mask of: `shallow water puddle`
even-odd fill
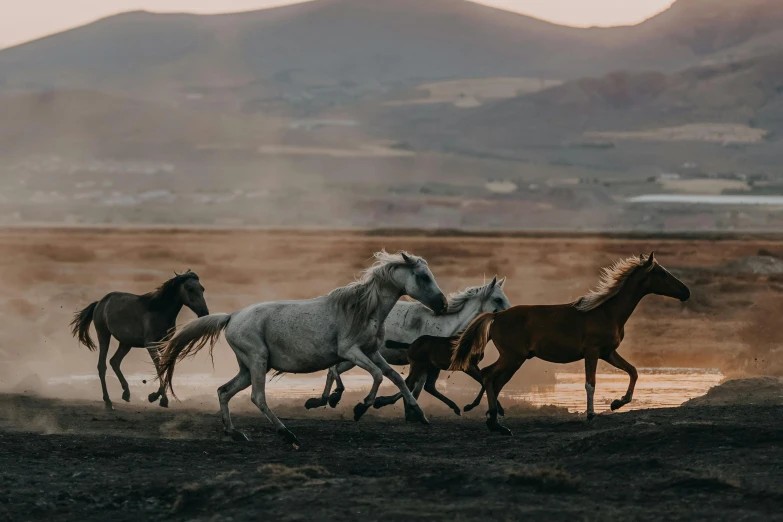
[[[689,399],[704,395],[709,389],[723,381],[723,376],[718,370],[694,368],[640,368],[633,402],[625,406],[624,410],[678,406]],[[568,408],[571,412],[585,411],[584,374],[575,372],[556,373],[556,384],[522,389],[506,388],[502,395],[511,399],[528,402],[536,406],[551,405]],[[302,399],[320,395],[324,384],[325,376],[300,376],[288,374],[278,378],[272,378],[266,386],[269,398]],[[176,390],[181,400],[214,395],[217,388],[229,379],[208,374],[177,375]],[[624,395],[628,384],[628,376],[623,373],[598,373],[595,400],[597,413],[609,409],[610,402]],[[75,375],[48,379],[48,385],[97,386],[98,375]],[[368,390],[371,384],[371,377],[360,374],[346,374],[341,377],[348,391]],[[153,385],[147,374],[134,374],[126,376],[132,389],[147,386],[152,391]],[[458,392],[476,393],[475,387],[462,387],[451,384],[442,379],[437,386],[446,394]],[[391,389],[387,382],[380,394]]]

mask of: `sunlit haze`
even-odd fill
[[[298,3],[295,0],[71,0],[66,2],[61,0],[30,0],[23,2],[9,2],[3,9],[3,15],[0,19],[0,49],[87,23],[99,18],[126,11],[142,10],[165,12],[213,13],[251,10],[287,4]],[[622,25],[638,23],[668,7],[674,0],[483,0],[479,3],[518,12],[560,24],[579,26],[599,25],[603,26]]]

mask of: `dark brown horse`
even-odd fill
[[[440,400],[454,411],[456,415],[461,415],[460,408],[452,401],[437,390],[436,383],[441,371],[449,369],[454,350],[454,346],[460,336],[444,337],[426,335],[418,337],[411,345],[394,341],[386,341],[386,347],[392,349],[407,349],[407,359],[410,365],[409,374],[406,380],[406,384],[416,398],[418,398],[422,388],[430,394]],[[482,385],[482,389],[477,398],[472,404],[465,406],[465,411],[469,411],[479,404],[484,391],[481,374],[478,364],[483,357],[482,353],[471,357],[467,368],[463,371]],[[396,403],[402,396],[401,392],[394,395],[376,398],[374,405],[376,409]],[[503,409],[498,401],[497,406],[499,415],[503,416]]]
[[[76,314],[71,324],[73,335],[92,352],[97,348],[89,334],[90,322],[94,323],[99,343],[98,369],[106,409],[113,409],[106,385],[106,362],[111,336],[119,340],[119,347],[109,362],[123,387],[123,400],[130,401],[129,386],[120,369],[120,364],[131,348],[147,348],[158,373],[160,366],[157,344],[165,339],[175,326],[177,317],[184,304],[200,317],[208,315],[209,311],[203,295],[204,289],[195,273],[189,270],[163,283],[157,290],[143,295],[115,292],[109,293],[99,301],[92,303]],[[148,400],[152,403],[160,397],[160,406],[168,407],[168,400],[161,380],[159,391],[149,395]]]
[[[587,419],[594,417],[593,400],[597,362],[601,359],[630,375],[630,382],[626,395],[612,402],[611,409],[615,410],[631,402],[637,377],[636,369],[618,354],[617,350],[624,336],[624,325],[642,298],[649,294],[663,295],[685,301],[690,297],[689,288],[657,263],[652,253],[648,256],[633,257],[619,261],[604,270],[598,287],[587,295],[570,304],[539,306],[516,306],[498,313],[485,313],[477,317],[459,338],[450,369],[459,370],[469,367],[472,359],[483,352],[489,340],[493,340],[500,357],[495,363],[482,369],[482,380],[488,396],[489,406],[487,425],[490,430],[510,435],[511,431],[499,423],[497,417],[497,395],[526,360],[536,357],[553,363],[570,363],[585,359],[587,403]]]

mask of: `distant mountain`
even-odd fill
[[[504,155],[524,154],[525,148],[560,147],[582,141],[585,133],[648,130],[692,124],[737,124],[765,130],[768,140],[778,140],[783,134],[783,52],[735,61],[695,67],[671,74],[656,72],[616,72],[600,77],[575,80],[539,92],[470,109],[460,109],[449,105],[397,108],[381,113],[374,122],[380,127],[385,125],[391,134],[420,148],[489,153],[502,151]]]
[[[572,29],[461,0],[316,0],[309,3],[245,13],[208,16],[131,12],[0,51],[0,91],[76,89],[121,93],[127,96],[247,112],[310,111],[351,103],[366,96],[434,80],[499,76],[571,79],[619,70],[672,70],[708,60],[778,48],[783,44],[783,2],[772,0],[679,0],[666,12],[638,26],[603,29]]]

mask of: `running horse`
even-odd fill
[[[463,333],[455,344],[456,348],[451,363],[450,370],[465,370],[474,357],[483,353],[489,340],[493,341],[500,355],[496,362],[482,369],[482,380],[488,396],[489,407],[487,425],[491,431],[511,436],[511,431],[498,421],[497,398],[503,387],[526,360],[536,357],[549,362],[568,363],[585,360],[587,407],[587,417],[590,421],[594,416],[593,398],[595,389],[597,363],[600,359],[629,374],[630,382],[625,396],[612,402],[610,409],[614,411],[631,402],[637,377],[636,369],[618,354],[617,350],[624,336],[624,326],[643,297],[653,294],[676,298],[683,302],[690,298],[689,288],[657,262],[653,252],[648,256],[631,257],[617,262],[603,270],[599,285],[588,294],[569,304],[529,306],[516,306],[497,313],[485,313],[477,317]]]
[[[128,383],[120,369],[121,362],[132,348],[147,348],[158,372],[160,372],[160,361],[157,346],[175,327],[177,317],[183,306],[190,308],[197,316],[202,317],[210,313],[203,295],[204,289],[196,273],[189,270],[166,281],[154,291],[143,295],[118,292],[109,293],[100,300],[92,303],[76,314],[71,324],[73,335],[91,351],[97,350],[89,332],[90,323],[94,323],[99,345],[98,370],[106,409],[114,409],[106,387],[106,361],[112,335],[119,341],[119,346],[109,363],[118,378],[123,390],[122,400],[130,402],[130,392]],[[168,399],[161,383],[157,392],[152,393],[147,397],[150,403],[160,398],[159,406],[168,407]]]
[[[230,314],[214,314],[192,321],[161,346],[164,387],[172,391],[172,381],[176,363],[196,353],[207,344],[212,348],[222,332],[238,361],[239,373],[217,390],[225,433],[236,440],[247,440],[247,436],[233,427],[228,404],[234,395],[252,385],[251,400],[275,427],[277,432],[287,443],[298,449],[299,442],[267,405],[265,389],[266,374],[272,369],[280,373],[308,373],[325,370],[343,361],[349,361],[372,375],[374,383],[367,397],[353,408],[356,422],[373,404],[384,376],[388,377],[402,392],[408,406],[419,421],[428,424],[427,420],[402,378],[383,358],[378,350],[384,338],[384,323],[392,308],[403,295],[408,295],[429,307],[437,314],[445,313],[449,307],[446,298],[438,286],[424,259],[402,252],[393,255],[382,250],[374,255],[376,262],[354,282],[315,299],[257,303]]]

